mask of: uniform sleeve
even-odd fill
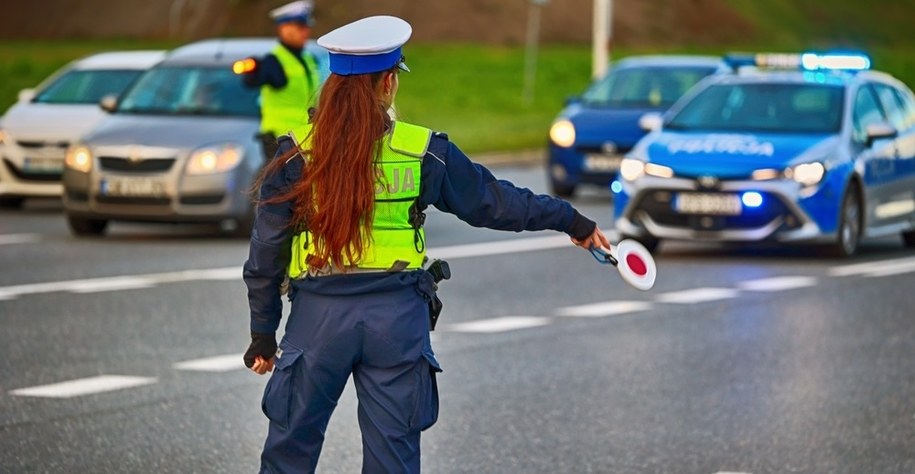
[[[248,296],[250,311],[250,327],[252,332],[263,333],[274,333],[279,326],[282,315],[281,287],[285,279],[290,258],[290,249],[292,234],[290,224],[293,210],[291,201],[278,203],[262,203],[258,205],[250,242],[249,256],[243,267],[243,277],[248,290]],[[301,160],[293,159],[283,168],[265,179],[259,191],[259,201],[263,201],[284,192],[290,186],[297,175],[301,173]],[[292,147],[290,139],[281,140],[277,156],[288,151]]]
[[[258,59],[256,68],[252,71],[244,74],[243,81],[246,86],[254,88],[268,85],[274,88],[283,88],[287,83],[287,78],[276,56],[272,54],[268,54],[262,58]]]
[[[498,179],[487,169],[481,165],[473,162],[455,145],[441,136],[433,136],[428,152],[423,161],[421,199],[422,204],[431,205],[444,212],[450,213],[473,226],[512,231],[557,230],[580,240],[590,236],[596,227],[595,223],[582,215],[567,202],[552,196],[533,193],[528,189],[518,187],[508,181]]]

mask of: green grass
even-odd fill
[[[524,47],[410,44],[406,49],[407,61],[413,72],[401,74],[401,85],[397,100],[398,113],[401,119],[448,133],[452,140],[468,153],[543,147],[550,124],[568,97],[579,94],[590,82],[591,54],[589,45],[544,45],[539,50],[533,99],[527,102],[524,97]],[[0,42],[0,109],[4,110],[15,101],[19,89],[34,86],[55,70],[73,59],[98,51],[128,49],[168,48],[177,44],[131,41],[70,41],[66,42]],[[876,68],[889,72],[911,85],[915,83],[915,44],[886,45],[877,43],[869,49]],[[735,50],[751,51],[764,50],[797,51],[803,42],[796,38],[781,38],[777,47],[762,47],[749,44],[730,47],[705,47],[689,46],[659,50],[615,49],[613,58],[646,53],[688,53],[719,54]]]

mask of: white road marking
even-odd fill
[[[520,329],[541,326],[549,324],[551,320],[545,317],[525,316],[506,316],[496,318],[459,323],[448,325],[446,329],[450,332],[489,333],[503,332]]]
[[[155,383],[158,379],[145,377],[110,375],[100,375],[98,376],[33,387],[18,389],[10,391],[11,395],[21,396],[54,398],[68,398],[112,391]]]
[[[739,295],[739,291],[731,288],[724,288],[704,287],[680,291],[664,293],[656,296],[656,301],[664,303],[677,303],[688,304],[719,300],[723,299],[734,298]]]
[[[39,241],[41,237],[39,234],[31,233],[20,233],[18,234],[10,234],[0,235],[0,245],[17,244],[26,243],[30,243]]]
[[[88,293],[143,288],[154,286],[158,284],[197,280],[229,281],[233,280],[242,281],[242,268],[233,266],[207,269],[192,269],[180,271],[150,274],[130,275],[19,285],[0,287],[0,301],[13,299],[23,295],[58,292]],[[551,236],[451,246],[429,250],[436,258],[452,259],[533,251],[564,247],[573,248],[568,236],[559,234]],[[8,236],[36,234],[11,234]]]
[[[429,249],[428,253],[436,258],[449,259],[463,258],[506,254],[566,247],[572,248],[572,244],[568,236],[560,234],[544,237],[540,237],[460,245]]]
[[[149,274],[94,278],[54,282],[29,284],[0,287],[0,300],[9,300],[23,295],[53,292],[92,293],[96,292],[143,288],[154,286],[158,284],[197,280],[241,280],[242,271],[241,267],[225,267],[220,268],[189,270]]]
[[[199,371],[208,372],[224,372],[246,368],[244,364],[242,352],[237,354],[233,354],[203,358],[185,361],[180,362],[173,364],[173,368],[179,370]]]
[[[742,290],[770,292],[798,288],[814,286],[818,283],[816,277],[798,276],[784,276],[782,277],[777,277],[739,282],[737,286]]]
[[[885,276],[885,274],[894,274],[915,271],[915,256],[909,258],[885,260],[838,266],[829,269],[828,274],[832,276],[851,276],[856,275]],[[895,273],[885,273],[887,272],[897,272]]]
[[[648,310],[652,308],[652,303],[643,301],[612,301],[559,308],[555,312],[560,316],[583,317],[599,317],[626,314],[635,312]]]

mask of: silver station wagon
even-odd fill
[[[142,75],[121,98],[106,97],[100,105],[111,113],[97,127],[68,149],[63,177],[63,203],[69,226],[74,236],[104,235],[110,221],[220,224],[223,230],[240,235],[248,235],[252,224],[253,208],[249,192],[263,164],[263,153],[256,137],[259,126],[258,90],[243,87],[241,78],[232,72],[232,62],[246,57],[265,55],[275,44],[275,39],[221,39],[200,41],[175,49],[159,64]]]

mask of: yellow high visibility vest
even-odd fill
[[[278,60],[287,78],[287,85],[281,89],[276,89],[268,85],[261,86],[261,123],[260,132],[265,133],[270,133],[276,136],[295,130],[308,121],[308,110],[316,101],[320,86],[320,76],[317,64],[312,55],[303,49],[302,57],[307,67],[303,67],[301,62],[286,48],[278,43],[271,52]]]
[[[405,262],[405,269],[421,268],[425,257],[425,238],[421,223],[414,220],[418,210],[410,211],[420,196],[422,160],[428,148],[432,133],[430,129],[402,122],[394,122],[392,131],[381,140],[382,152],[379,161],[374,164],[379,171],[379,177],[375,184],[375,203],[371,238],[365,238],[366,245],[362,253],[362,261],[354,263],[357,268],[385,270],[393,267],[397,261]],[[292,237],[291,257],[288,272],[291,278],[303,278],[308,271],[307,258],[316,252],[314,237],[306,230]]]

